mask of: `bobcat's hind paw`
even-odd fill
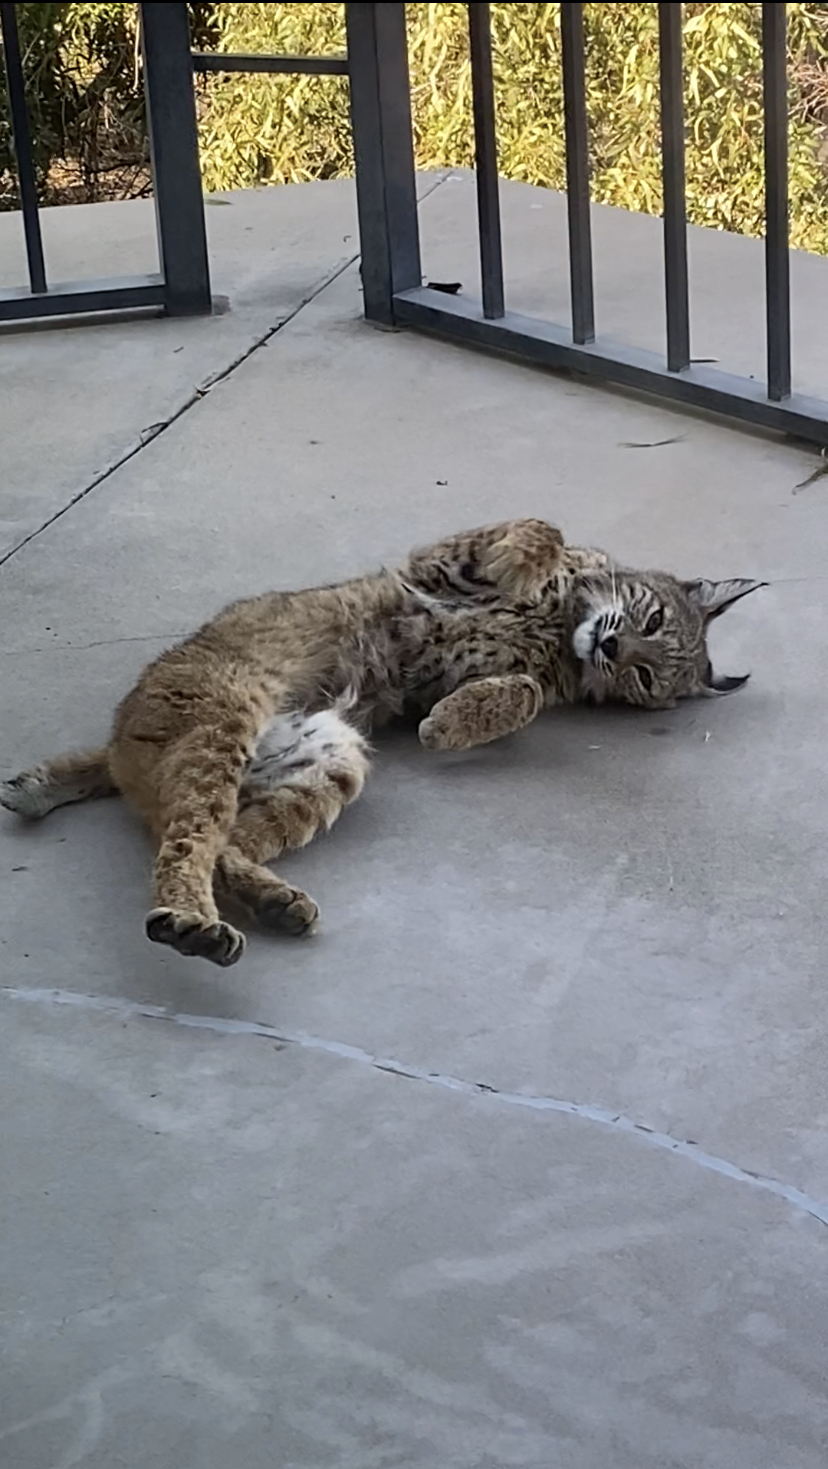
[[[484,575],[496,584],[506,595],[518,598],[529,596],[543,587],[562,564],[563,536],[559,530],[542,521],[528,520],[514,523],[503,536],[490,547],[483,559]]]
[[[178,913],[169,908],[156,908],[148,914],[145,923],[147,936],[151,941],[171,946],[183,955],[203,958],[222,967],[230,967],[242,957],[246,944],[245,936],[225,921],[207,922],[197,914]]]

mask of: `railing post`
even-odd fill
[[[165,282],[166,314],[177,316],[207,314],[212,310],[202,187],[199,164],[197,128],[187,5],[176,3],[144,3],[140,4],[147,115],[161,268]]]
[[[664,256],[668,371],[681,372],[690,366],[689,288],[686,216],[685,151],[683,96],[682,38],[682,5],[678,3],[659,3],[661,147],[664,202]]]
[[[15,4],[3,2],[0,6],[0,33],[3,43],[14,147],[31,291],[36,294],[46,293],[47,288],[35,173],[31,147],[31,138],[24,89],[24,81]]]
[[[786,44],[786,5],[782,3],[762,3],[762,18],[765,190],[766,236],[766,310],[768,377],[768,398],[779,403],[791,395],[791,351],[788,168],[788,98]]]
[[[470,3],[468,7],[475,148],[481,281],[484,316],[488,319],[502,319],[505,311],[497,155],[496,113],[493,78],[490,7],[489,3]]]
[[[394,293],[420,286],[422,278],[418,226],[405,15],[404,3],[349,3],[345,4],[350,88],[365,317],[373,322],[394,325]]]
[[[586,344],[595,341],[594,299],[590,211],[589,146],[585,83],[585,56],[583,3],[562,3],[560,12],[566,165],[572,334],[574,344]]]

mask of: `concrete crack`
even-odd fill
[[[78,491],[57,511],[0,558],[0,568],[49,528],[150,444],[154,442],[185,414],[208,395],[209,391],[228,377],[286,326],[323,291],[360,258],[355,254],[342,261],[302,298],[293,310],[258,336],[253,343],[244,350],[225,367],[212,374],[197,385],[183,403],[165,418],[140,431],[136,440],[102,471]]]
[[[298,314],[361,258],[357,251],[331,269],[298,303],[287,315],[261,333],[252,343],[225,367],[213,373],[196,386],[184,402],[166,417],[140,430],[136,440],[102,471],[78,491],[58,510],[16,545],[0,557],[0,568],[32,541],[49,528],[89,494],[110,478],[115,472],[163,434],[187,412],[206,397],[212,388],[230,376],[246,361],[296,318]],[[452,174],[448,171],[432,181],[417,199],[418,208],[438,190]]]
[[[828,1226],[828,1203],[814,1199],[796,1187],[739,1166],[703,1150],[693,1141],[676,1139],[620,1113],[602,1107],[544,1095],[503,1091],[485,1082],[475,1082],[370,1053],[358,1047],[310,1035],[284,1032],[268,1024],[203,1015],[170,1012],[162,1007],[122,999],[55,989],[33,989],[3,986],[0,993],[9,1000],[44,1006],[62,1006],[116,1015],[122,1019],[143,1018],[162,1021],[185,1028],[208,1030],[214,1034],[252,1036],[350,1061],[377,1071],[476,1098],[484,1097],[499,1105],[571,1116],[632,1137],[649,1146],[678,1156],[711,1173],[776,1196]]]
[[[56,643],[28,648],[4,650],[0,651],[0,656],[9,658],[54,652],[84,651],[127,643],[136,643],[159,642],[172,643],[189,635],[185,631],[171,631],[173,632],[142,635],[128,635],[84,643]]]

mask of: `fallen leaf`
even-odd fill
[[[828,474],[828,457],[825,446],[820,450],[822,462],[808,477],[794,486],[792,493],[795,494],[801,489],[806,487],[813,483],[818,479]]]
[[[669,445],[681,442],[686,439],[686,434],[682,434],[655,441],[621,441],[618,447],[623,447],[636,449],[658,447]]]
[[[442,282],[430,281],[427,284],[430,289],[451,295],[457,295],[462,289],[462,282]]]

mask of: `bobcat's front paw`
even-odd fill
[[[419,738],[422,745],[429,750],[460,751],[491,742],[515,732],[531,722],[543,707],[544,697],[542,687],[528,674],[484,677],[464,685],[438,702],[419,726]]]
[[[242,957],[246,944],[245,936],[224,921],[208,923],[197,914],[178,913],[168,907],[151,910],[146,919],[146,934],[151,941],[171,946],[183,955],[201,957],[222,967],[230,967]]]
[[[446,711],[437,710],[421,721],[418,730],[419,741],[423,747],[431,751],[457,751],[470,748],[476,741],[470,732],[458,720],[446,715]]]

